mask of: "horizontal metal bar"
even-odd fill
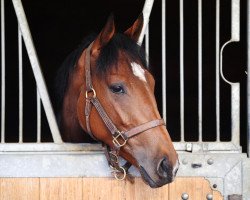
[[[43,153],[47,152],[49,154],[53,154],[56,152],[81,153],[88,152],[103,151],[104,149],[101,144],[95,144],[81,143],[77,144],[67,143],[60,144],[50,143],[21,143],[23,144],[15,143],[6,143],[4,144],[0,144],[0,154],[21,152],[26,153],[30,152],[35,153]],[[241,147],[237,144],[230,142],[191,142],[193,143],[185,142],[173,142],[175,149],[179,152],[189,152],[187,151],[194,152],[234,152],[241,153]]]
[[[28,154],[30,155],[24,154],[14,154],[0,155],[0,177],[112,177],[112,175],[106,159],[103,153],[101,154],[79,154],[81,155],[68,154],[57,154],[53,155],[43,154]]]
[[[232,153],[241,153],[242,151],[242,147],[237,144],[235,144],[231,142],[174,142],[174,146],[177,151],[180,152],[185,152],[202,153],[200,152],[219,153],[225,152]]]
[[[72,177],[112,177],[106,158],[103,152],[102,153],[88,154],[81,154],[77,155],[73,154],[57,154],[53,155],[41,154],[14,154],[0,155],[0,177]],[[199,176],[209,178],[217,177],[223,180],[230,172],[233,176],[233,170],[237,163],[241,163],[243,159],[246,159],[246,154],[193,154],[179,153],[180,167],[176,176],[192,176],[190,177]],[[128,171],[135,176],[140,176],[138,170],[133,167]],[[202,170],[193,168],[191,164],[198,162],[202,164]],[[241,174],[234,174],[234,179],[241,181]],[[207,160],[213,158],[214,162],[213,165],[208,165]],[[222,187],[224,185],[218,185],[218,187]],[[212,172],[211,174],[212,169],[217,169]],[[187,164],[183,164],[184,160]]]
[[[6,153],[9,152],[34,152],[32,153],[39,152],[64,152],[66,151],[70,153],[71,152],[78,152],[76,151],[82,152],[101,151],[104,149],[103,148],[100,144],[96,144],[78,143],[80,144],[66,143],[59,144],[51,143],[21,143],[23,144],[15,143],[7,143],[3,144],[0,144],[0,154]]]

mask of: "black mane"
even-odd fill
[[[111,67],[116,66],[116,64],[118,60],[118,56],[119,50],[121,50],[125,51],[132,60],[136,60],[142,62],[143,66],[147,66],[147,63],[145,57],[145,52],[135,41],[130,39],[130,38],[123,34],[117,33],[108,43],[108,44],[104,46],[101,50],[100,55],[97,61],[97,73],[102,74],[100,75],[105,75],[106,72],[109,71]]]
[[[145,56],[144,50],[134,41],[130,39],[130,38],[123,34],[117,33],[101,50],[100,55],[97,61],[97,69],[96,73],[97,73],[103,76],[109,71],[111,67],[116,66],[118,59],[118,54],[119,50],[125,51],[132,60],[136,60],[142,62],[143,66],[147,66]],[[60,110],[62,105],[64,96],[68,86],[68,82],[69,76],[82,53],[84,49],[88,47],[89,45],[97,36],[96,34],[91,34],[86,37],[77,49],[76,49],[68,55],[62,64],[57,73],[56,80],[56,93],[58,110]]]

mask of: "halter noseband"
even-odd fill
[[[105,144],[105,154],[107,159],[110,166],[114,171],[114,175],[116,179],[122,180],[126,177],[127,171],[131,165],[128,161],[124,166],[120,166],[118,158],[119,154],[120,148],[125,145],[128,139],[148,130],[158,126],[165,125],[164,119],[158,119],[147,122],[137,126],[129,130],[125,131],[121,131],[117,128],[109,117],[104,109],[98,99],[95,91],[92,84],[91,75],[90,52],[93,44],[92,42],[86,50],[85,64],[86,88],[85,95],[86,101],[85,112],[86,126],[88,134],[94,139],[97,140],[95,136],[92,134],[90,126],[90,113],[93,104],[112,136],[113,140],[114,147],[109,147]],[[121,173],[123,175],[118,175]]]

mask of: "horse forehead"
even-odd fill
[[[145,71],[141,65],[135,62],[131,62],[130,64],[132,69],[133,74],[141,80],[145,82],[146,82],[146,80]]]

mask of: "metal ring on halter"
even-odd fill
[[[114,171],[114,175],[117,181],[118,180],[124,180],[126,178],[126,174],[127,174],[125,169],[124,168],[119,166],[119,169],[123,170],[121,171],[117,169]],[[122,173],[123,174],[120,178],[119,175],[117,175]]]
[[[124,134],[123,136],[123,132],[117,131],[115,136],[113,136],[113,140],[112,141],[115,146],[119,148],[125,145],[127,141],[127,137],[126,139]],[[119,140],[119,138],[124,141],[120,142],[119,142],[118,138]]]
[[[93,93],[93,96],[90,98],[92,98],[96,98],[96,90],[95,92],[94,88],[91,87],[89,91],[88,89],[85,94],[86,98],[89,98],[91,97],[89,97],[89,93]]]

